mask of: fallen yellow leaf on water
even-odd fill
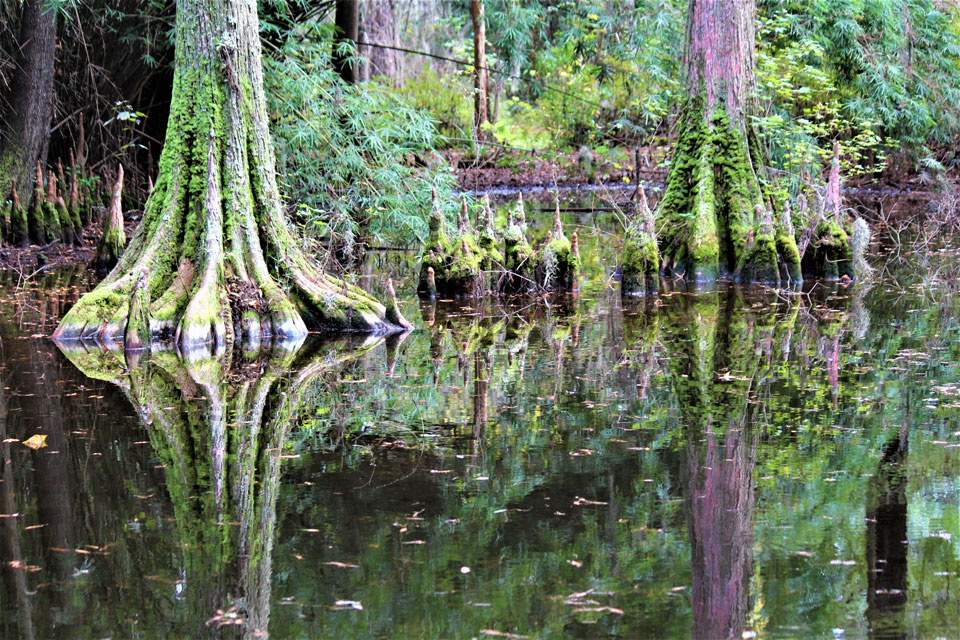
[[[36,434],[22,442],[24,445],[32,449],[36,450],[47,446],[46,441],[47,435]]]

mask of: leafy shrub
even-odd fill
[[[789,21],[782,17],[761,21],[757,39],[762,43],[774,42],[783,44],[761,46],[757,55],[757,78],[763,114],[754,118],[754,127],[766,146],[773,167],[792,180],[802,180],[804,176],[818,176],[832,157],[832,142],[836,139],[840,141],[842,169],[845,174],[854,175],[882,167],[884,156],[883,140],[878,133],[879,123],[854,118],[841,102],[841,91],[835,83],[833,75],[826,70],[825,52],[817,41],[810,37],[784,38],[791,28]]]
[[[332,69],[330,55],[332,39],[329,28],[309,22],[288,31],[281,46],[265,59],[265,80],[272,131],[283,189],[287,197],[295,204],[309,232],[338,248],[349,247],[356,239],[405,242],[426,238],[432,189],[436,188],[441,201],[455,207],[453,171],[433,152],[438,139],[434,120],[376,82],[347,86]]]
[[[759,8],[772,26],[761,35],[771,56],[778,56],[794,47],[795,42],[804,42],[806,48],[816,48],[816,60],[810,63],[821,71],[836,90],[831,97],[835,99],[843,118],[853,123],[871,123],[890,147],[906,147],[916,155],[924,155],[927,142],[943,143],[952,139],[960,130],[960,46],[958,42],[958,11],[957,4],[928,0],[760,0]]]
[[[398,90],[398,94],[413,108],[429,114],[435,121],[440,145],[444,144],[444,137],[456,143],[470,138],[473,114],[473,92],[471,76],[460,73],[439,73],[425,65],[406,79],[405,85]]]

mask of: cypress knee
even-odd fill
[[[658,293],[659,285],[660,255],[658,250],[654,217],[648,205],[643,187],[638,184],[636,210],[635,215],[627,226],[623,250],[621,272],[621,296],[635,296]]]
[[[105,271],[112,269],[118,262],[123,252],[126,241],[122,211],[122,194],[124,173],[122,165],[119,164],[117,178],[113,188],[110,204],[103,225],[100,239],[97,248],[95,260],[95,265],[98,270]]]

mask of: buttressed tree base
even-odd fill
[[[147,203],[143,220],[116,267],[98,287],[83,297],[68,313],[53,335],[54,340],[93,339],[103,343],[120,342],[124,335],[176,340],[181,350],[239,340],[245,343],[301,337],[310,329],[387,333],[401,330],[407,323],[359,288],[323,273],[305,252],[285,221],[277,184],[264,95],[256,2],[252,0],[182,0],[177,6],[175,75],[168,127],[156,183]],[[148,309],[146,313],[129,313],[133,307]],[[149,323],[149,331],[130,324]]]
[[[755,3],[751,0],[692,0],[687,17],[686,68],[688,94],[681,117],[678,138],[660,210],[662,268],[666,273],[695,282],[712,281],[728,275],[736,281],[780,284],[781,280],[800,280],[800,259],[795,239],[773,213],[773,204],[763,195],[760,178],[763,170],[763,157],[747,122],[756,90],[754,54],[755,46]]]

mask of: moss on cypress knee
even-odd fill
[[[12,245],[26,246],[29,239],[28,235],[29,233],[27,214],[20,201],[15,182],[13,182],[11,192],[11,202],[9,210],[9,225],[7,231],[7,237]]]
[[[636,213],[626,228],[621,265],[621,295],[626,296],[633,296],[656,293],[659,287],[660,256],[657,244],[654,216],[649,208],[643,186],[638,184],[636,196]]]

